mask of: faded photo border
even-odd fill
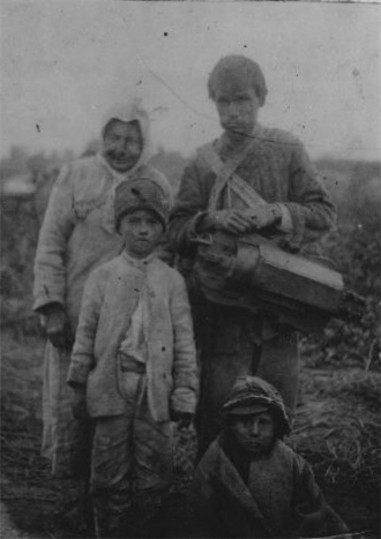
[[[0,494],[1,504],[0,537],[85,537],[86,533],[71,499],[75,484],[50,478],[48,462],[41,457],[43,333],[38,316],[32,313],[33,264],[38,235],[50,192],[62,166],[82,156],[91,156],[99,150],[100,130],[105,109],[132,96],[150,112],[153,164],[166,175],[176,193],[184,166],[200,146],[221,136],[221,127],[214,103],[208,98],[207,79],[214,65],[223,55],[242,54],[258,62],[265,75],[268,93],[258,121],[265,126],[284,130],[301,140],[338,207],[338,225],[325,245],[349,286],[365,298],[365,314],[360,324],[330,326],[323,334],[302,339],[302,357],[300,404],[291,443],[310,461],[329,502],[343,516],[357,539],[376,539],[379,526],[380,351],[379,306],[381,183],[381,1],[312,1],[288,2],[57,0],[2,0],[0,7],[0,154],[1,245],[0,273],[1,311],[2,392]],[[196,443],[193,429],[185,436],[177,435],[175,451],[175,480],[171,495],[171,524],[176,537],[187,532],[187,492],[192,478]]]

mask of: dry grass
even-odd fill
[[[380,487],[379,457],[380,453],[380,401],[381,377],[379,373],[365,371],[358,369],[351,369],[347,371],[314,371],[304,375],[303,380],[304,401],[298,412],[293,437],[296,448],[311,457],[317,468],[323,468],[326,481],[335,484],[343,467],[346,471],[346,480],[355,482],[364,481],[376,488]]]
[[[381,377],[379,373],[355,368],[337,369],[337,367],[315,368],[304,366],[301,375],[301,400],[291,440],[292,445],[310,461],[328,500],[347,522],[353,531],[372,530],[377,538],[379,512],[380,396]],[[62,517],[62,509],[69,501],[76,488],[68,481],[52,481],[49,476],[48,464],[39,455],[41,432],[41,376],[43,344],[39,338],[28,338],[22,344],[15,342],[13,334],[5,334],[2,343],[2,392],[1,469],[3,480],[1,494],[11,516],[20,528],[31,533],[39,533],[39,537],[85,537],[78,525]],[[187,493],[192,477],[196,444],[195,431],[176,433],[175,471],[170,501],[173,537],[187,536]]]

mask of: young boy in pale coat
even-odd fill
[[[73,411],[78,417],[87,413],[96,420],[92,454],[91,492],[94,505],[97,537],[159,536],[157,528],[151,529],[170,485],[173,444],[171,420],[189,423],[195,411],[197,389],[196,358],[190,310],[184,281],[178,272],[168,266],[156,256],[155,250],[166,227],[169,210],[165,195],[159,186],[147,177],[119,184],[115,192],[115,225],[124,242],[124,250],[120,256],[92,271],[85,288],[67,382],[73,387]]]

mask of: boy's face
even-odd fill
[[[128,254],[135,258],[144,258],[148,256],[154,251],[163,232],[163,228],[162,224],[154,212],[149,210],[137,210],[122,217],[119,226],[119,232],[123,239],[124,246]]]
[[[252,414],[231,416],[230,428],[235,439],[240,448],[252,457],[259,457],[265,454],[272,448],[275,438],[275,426],[273,416],[267,411],[260,411],[256,412],[254,408]]]
[[[227,87],[222,86],[216,88],[215,95],[215,101],[221,125],[227,132],[243,133],[247,135],[252,133],[254,127],[257,121],[258,112],[260,105],[258,98],[254,89],[246,86],[239,87],[235,86],[231,87]]]
[[[103,145],[103,155],[111,167],[118,172],[126,172],[132,168],[138,161],[142,151],[143,143],[139,126],[136,122],[128,123],[117,120],[112,120],[107,126],[104,134]]]

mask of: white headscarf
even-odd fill
[[[141,165],[146,164],[151,156],[151,148],[149,132],[149,118],[147,113],[142,107],[139,101],[135,98],[128,103],[115,104],[104,114],[101,126],[101,131],[102,141],[103,141],[107,125],[113,120],[117,120],[128,123],[134,121],[138,122],[142,138],[142,152],[136,164],[130,169],[123,173],[114,170],[108,163],[104,157],[101,150],[98,154],[98,156],[101,161],[111,173],[117,183],[130,177]]]
[[[102,222],[103,227],[110,233],[115,233],[114,218],[114,209],[115,189],[118,184],[129,179],[134,178],[136,171],[143,165],[147,165],[151,155],[151,146],[149,132],[149,118],[147,113],[143,108],[138,100],[135,98],[128,103],[116,104],[109,109],[104,116],[102,121],[101,130],[102,140],[104,139],[105,129],[111,120],[118,120],[124,122],[138,121],[141,133],[143,145],[141,154],[137,162],[132,168],[127,171],[122,173],[115,170],[111,167],[103,155],[101,150],[97,155],[98,159],[111,175],[114,181],[114,185],[110,191],[104,208],[104,212]],[[172,203],[169,185],[159,172],[150,172],[155,175],[151,179],[159,184],[168,195],[168,200]]]

